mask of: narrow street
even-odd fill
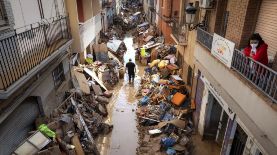
[[[134,84],[128,84],[128,76],[129,75],[125,74],[124,79],[120,81],[118,85],[114,88],[113,93],[113,97],[108,105],[108,109],[109,115],[105,123],[113,124],[114,127],[112,132],[108,135],[100,139],[98,144],[103,145],[99,149],[102,155],[136,155],[136,149],[138,146],[138,133],[136,125],[137,125],[136,118],[136,113],[135,113],[138,100],[136,99],[135,95],[137,91],[140,84],[140,77],[143,73],[143,67],[137,62],[137,72]],[[135,53],[133,39],[131,35],[127,34],[125,37],[124,42],[127,48],[127,51],[124,56],[124,63],[128,62],[130,59],[135,60]]]
[[[277,0],[196,0],[192,1],[180,0],[33,0],[0,0],[0,151],[0,155],[118,155],[275,155],[277,151],[277,103],[277,29]]]

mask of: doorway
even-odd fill
[[[216,137],[220,120],[221,115],[222,111],[222,107],[221,106],[211,93],[209,92],[207,108],[206,109],[205,121],[204,134],[204,139],[211,140],[216,140]]]
[[[222,146],[224,139],[226,130],[229,117],[228,117],[227,113],[223,110],[222,109],[221,117],[219,123],[218,130],[216,138],[216,141],[219,146]]]
[[[236,129],[235,135],[233,141],[231,148],[230,155],[242,155],[245,147],[246,142],[248,137],[247,135],[242,128],[238,125]]]
[[[218,145],[219,146],[221,147],[224,139],[227,125],[229,117],[228,115],[223,109],[216,98],[209,92],[207,108],[206,109],[205,123],[204,132],[204,139],[215,141]]]

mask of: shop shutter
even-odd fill
[[[201,105],[202,103],[203,93],[205,86],[204,82],[202,81],[200,77],[201,75],[200,71],[199,73],[198,71],[198,76],[199,76],[197,80],[196,92],[195,96],[196,110],[193,117],[194,117],[194,122],[197,129],[198,127],[199,119],[200,115]]]
[[[8,155],[12,153],[18,146],[21,143],[28,137],[28,132],[32,131],[34,128],[34,123],[39,114],[39,109],[35,99],[30,99],[26,100],[13,111],[0,125],[0,154],[3,155]]]
[[[268,45],[268,49],[269,55],[270,55],[274,56],[277,52],[277,27],[276,29],[277,23],[277,1],[275,0],[263,0],[261,5],[260,8],[255,32],[261,33],[260,34],[264,40]]]

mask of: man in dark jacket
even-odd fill
[[[129,61],[126,65],[126,69],[127,67],[126,71],[128,71],[129,79],[129,83],[134,82],[134,79],[136,70],[136,66],[132,61],[130,58]]]

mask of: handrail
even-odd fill
[[[25,75],[32,69],[57,50],[61,46],[63,45],[59,43],[63,40],[68,40],[71,38],[70,31],[68,25],[68,17],[62,17],[55,19],[50,23],[45,24],[41,23],[36,27],[30,26],[30,29],[21,32],[17,32],[18,29],[15,29],[14,34],[4,37],[0,39],[0,82],[2,85],[1,89],[5,90],[16,81]]]
[[[261,63],[256,61],[249,57],[246,57],[243,53],[236,49],[234,51],[232,63],[231,68],[242,76],[248,81],[252,84],[263,93],[267,96],[276,104],[277,102],[277,72],[265,65]],[[210,51],[212,47],[213,35],[206,31],[198,27],[197,32],[197,40],[199,43]]]
[[[233,69],[246,79],[267,96],[276,104],[277,102],[277,80],[276,82],[277,76],[277,72],[273,70],[267,66],[250,58],[245,56],[243,53],[238,50],[235,50],[233,55],[233,59],[231,68]]]
[[[213,35],[202,29],[198,27],[197,30],[197,41],[210,51],[212,47]]]

